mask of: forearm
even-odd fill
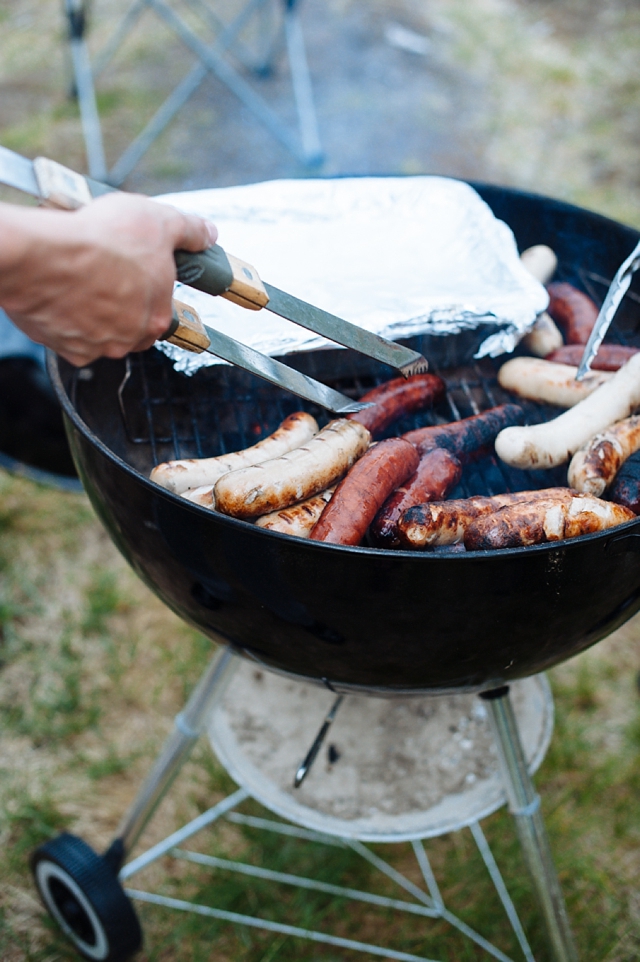
[[[73,213],[0,205],[0,305],[32,340],[45,344],[76,365],[86,364],[100,356],[118,358],[132,350],[144,350],[168,329],[171,318],[171,297],[175,275],[174,250],[179,247],[198,252],[216,241],[217,229],[195,215],[186,215],[169,206],[142,197],[115,193],[104,197]]]
[[[0,203],[0,306],[10,313],[27,313],[35,309],[44,296],[61,295],[82,271],[82,250],[86,243],[82,226],[71,213],[22,207]]]

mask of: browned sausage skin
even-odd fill
[[[617,371],[635,354],[639,352],[638,348],[614,344],[602,344],[591,364],[592,370]],[[580,344],[568,344],[550,353],[545,360],[577,367],[580,363],[584,352],[584,346]]]
[[[628,508],[592,497],[582,495],[562,500],[556,499],[544,499],[506,506],[494,513],[478,518],[469,525],[463,537],[466,550],[480,550],[521,547],[567,539],[607,529],[634,519],[634,513]]]
[[[439,546],[456,544],[463,541],[467,529],[472,522],[485,515],[493,514],[504,506],[542,499],[555,501],[571,499],[576,493],[567,488],[552,488],[539,490],[508,493],[492,496],[474,496],[469,498],[423,504],[412,507],[403,514],[398,524],[398,535],[402,547],[414,550],[422,550]]]
[[[403,437],[416,446],[421,455],[435,447],[444,448],[457,457],[462,463],[490,449],[498,434],[506,427],[523,424],[525,417],[523,409],[516,404],[505,404],[490,409],[480,414],[447,424],[420,428],[406,433]]]
[[[346,416],[350,419],[356,420],[368,429],[374,438],[381,434],[389,425],[403,416],[422,410],[438,402],[445,395],[446,385],[441,378],[432,374],[418,374],[407,378],[400,377],[387,382],[369,391],[358,400],[372,403],[372,407]]]
[[[640,514],[640,450],[629,458],[621,467],[609,492],[610,500],[631,509],[636,515]]]
[[[552,318],[562,329],[568,344],[586,344],[599,312],[597,305],[585,294],[566,282],[555,282],[548,285],[547,289],[550,299],[547,311]]]
[[[370,528],[370,536],[374,546],[382,548],[393,548],[399,546],[398,523],[404,512],[414,505],[444,499],[460,480],[462,468],[458,459],[444,448],[433,448],[421,458],[416,472],[389,497],[377,514]]]
[[[332,544],[359,545],[377,512],[392,492],[416,471],[419,461],[419,456],[416,450],[410,443],[398,437],[381,441],[367,451],[353,467],[339,485],[311,533],[310,540],[321,541]]]

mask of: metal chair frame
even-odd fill
[[[300,0],[275,0],[282,8],[282,31],[271,37],[265,36],[265,46],[258,59],[247,53],[240,41],[240,35],[251,19],[257,16],[267,17],[273,0],[249,0],[234,20],[225,25],[204,0],[184,0],[185,5],[202,21],[203,30],[216,33],[214,42],[205,42],[166,0],[134,0],[110,38],[95,58],[92,67],[87,44],[88,20],[87,0],[64,0],[73,77],[73,92],[78,100],[89,173],[93,178],[119,186],[137,165],[151,146],[210,73],[226,86],[275,139],[306,167],[318,166],[323,160],[312,88],[299,13]],[[196,57],[196,63],[160,106],[141,132],[125,150],[110,170],[107,165],[95,89],[95,80],[105,69],[146,10],[152,10]],[[267,75],[272,69],[284,37],[287,53],[298,122],[298,134],[288,127],[225,56],[231,52],[238,63],[258,77]]]

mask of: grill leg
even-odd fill
[[[481,694],[487,705],[497,744],[504,785],[510,810],[514,818],[522,850],[534,887],[545,924],[554,962],[577,962],[578,958],[551,852],[548,838],[540,809],[540,799],[535,790],[528,771],[507,686]]]
[[[216,703],[223,695],[238,660],[229,648],[225,648],[214,656],[190,697],[183,711],[176,716],[173,731],[168,737],[154,766],[133,803],[120,824],[116,838],[107,853],[118,868],[132,849],[191,752]]]

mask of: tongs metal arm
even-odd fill
[[[581,381],[590,370],[593,361],[602,343],[604,337],[617,311],[620,304],[630,285],[633,275],[640,267],[640,241],[631,253],[619,268],[610,286],[584,350],[583,356],[576,374],[576,380]]]

